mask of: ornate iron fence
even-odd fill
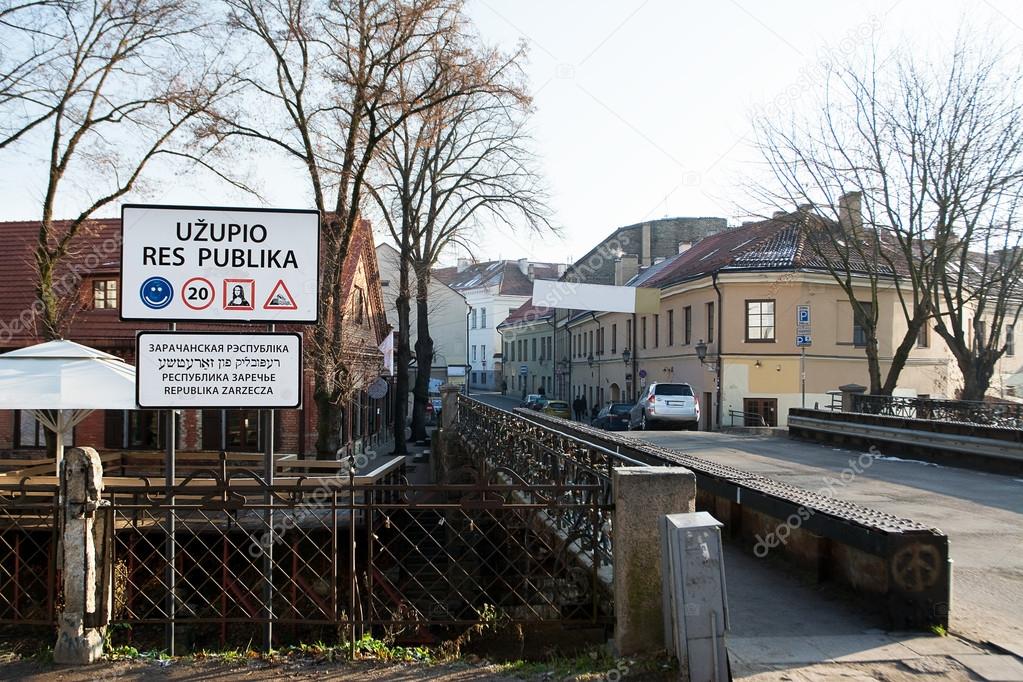
[[[977,401],[960,401],[876,395],[855,395],[853,399],[853,411],[867,414],[974,424],[1019,429],[1023,429],[1023,405],[1008,403],[993,403]]]
[[[599,566],[611,566],[612,557],[613,496],[612,491],[612,473],[614,468],[625,466],[645,466],[642,462],[605,447],[558,430],[550,425],[531,420],[526,416],[500,409],[460,395],[457,426],[467,446],[471,449],[477,466],[502,467],[516,473],[529,483],[564,487],[562,499],[582,505],[598,504],[604,511],[597,530],[595,548],[588,545],[582,550],[591,554]],[[566,508],[558,522],[559,526],[575,532],[585,529],[590,521]]]
[[[395,478],[370,485],[355,485],[355,478],[267,486],[254,471],[187,481],[173,488],[107,488],[114,530],[114,639],[155,647],[173,634],[177,650],[262,642],[265,647],[289,641],[351,641],[367,632],[413,642],[439,641],[454,628],[489,622],[609,622],[609,597],[600,590],[599,565],[578,560],[580,548],[597,546],[601,520],[608,511],[600,502],[600,485],[534,485],[507,468],[467,470],[467,483],[415,486]],[[174,563],[168,562],[168,521],[174,520]]]
[[[33,485],[23,482],[0,485],[0,625],[24,625],[54,626],[56,622],[56,607],[59,597],[59,581],[56,557],[57,547],[57,485]],[[11,633],[25,635],[24,630]]]

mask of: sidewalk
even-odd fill
[[[876,618],[817,586],[806,585],[780,569],[742,553],[733,545],[725,544],[726,577],[730,615],[730,630],[727,640],[735,678],[759,682],[788,680],[800,682],[837,679],[858,680],[908,680],[923,676],[931,680],[1023,680],[1023,661],[1011,655],[951,635],[943,637],[924,633],[887,632],[876,627]]]

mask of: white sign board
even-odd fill
[[[629,313],[654,313],[659,310],[660,300],[660,290],[650,288],[589,284],[579,282],[548,280],[533,280],[533,305],[540,308],[554,308]]]
[[[296,333],[227,333],[142,331],[137,334],[136,347],[137,371],[136,397],[139,408],[165,409],[172,408],[298,408],[302,399],[302,350],[301,335]]]
[[[121,320],[142,320],[244,322],[316,322],[319,273],[319,212],[303,210],[126,205],[122,206]]]

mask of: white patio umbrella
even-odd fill
[[[113,355],[71,341],[56,340],[23,348],[0,355],[0,409],[15,409],[30,411],[40,423],[56,435],[56,464],[58,477],[64,449],[64,435],[96,409],[136,410],[136,369]]]

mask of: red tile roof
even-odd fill
[[[547,307],[539,307],[533,305],[533,299],[530,298],[520,306],[511,312],[505,320],[498,325],[499,328],[513,325],[523,322],[528,322],[551,319],[553,317],[554,309]]]
[[[803,211],[796,211],[705,237],[679,256],[662,265],[653,276],[645,277],[642,286],[665,288],[679,282],[695,279],[716,272],[756,270],[827,270],[828,263],[840,267],[846,260],[853,272],[883,272],[891,269],[884,264],[871,263],[869,267],[845,242],[853,237],[839,231],[837,224],[821,216]],[[882,233],[882,247],[894,263],[899,263],[899,251],[889,244],[885,244]]]

